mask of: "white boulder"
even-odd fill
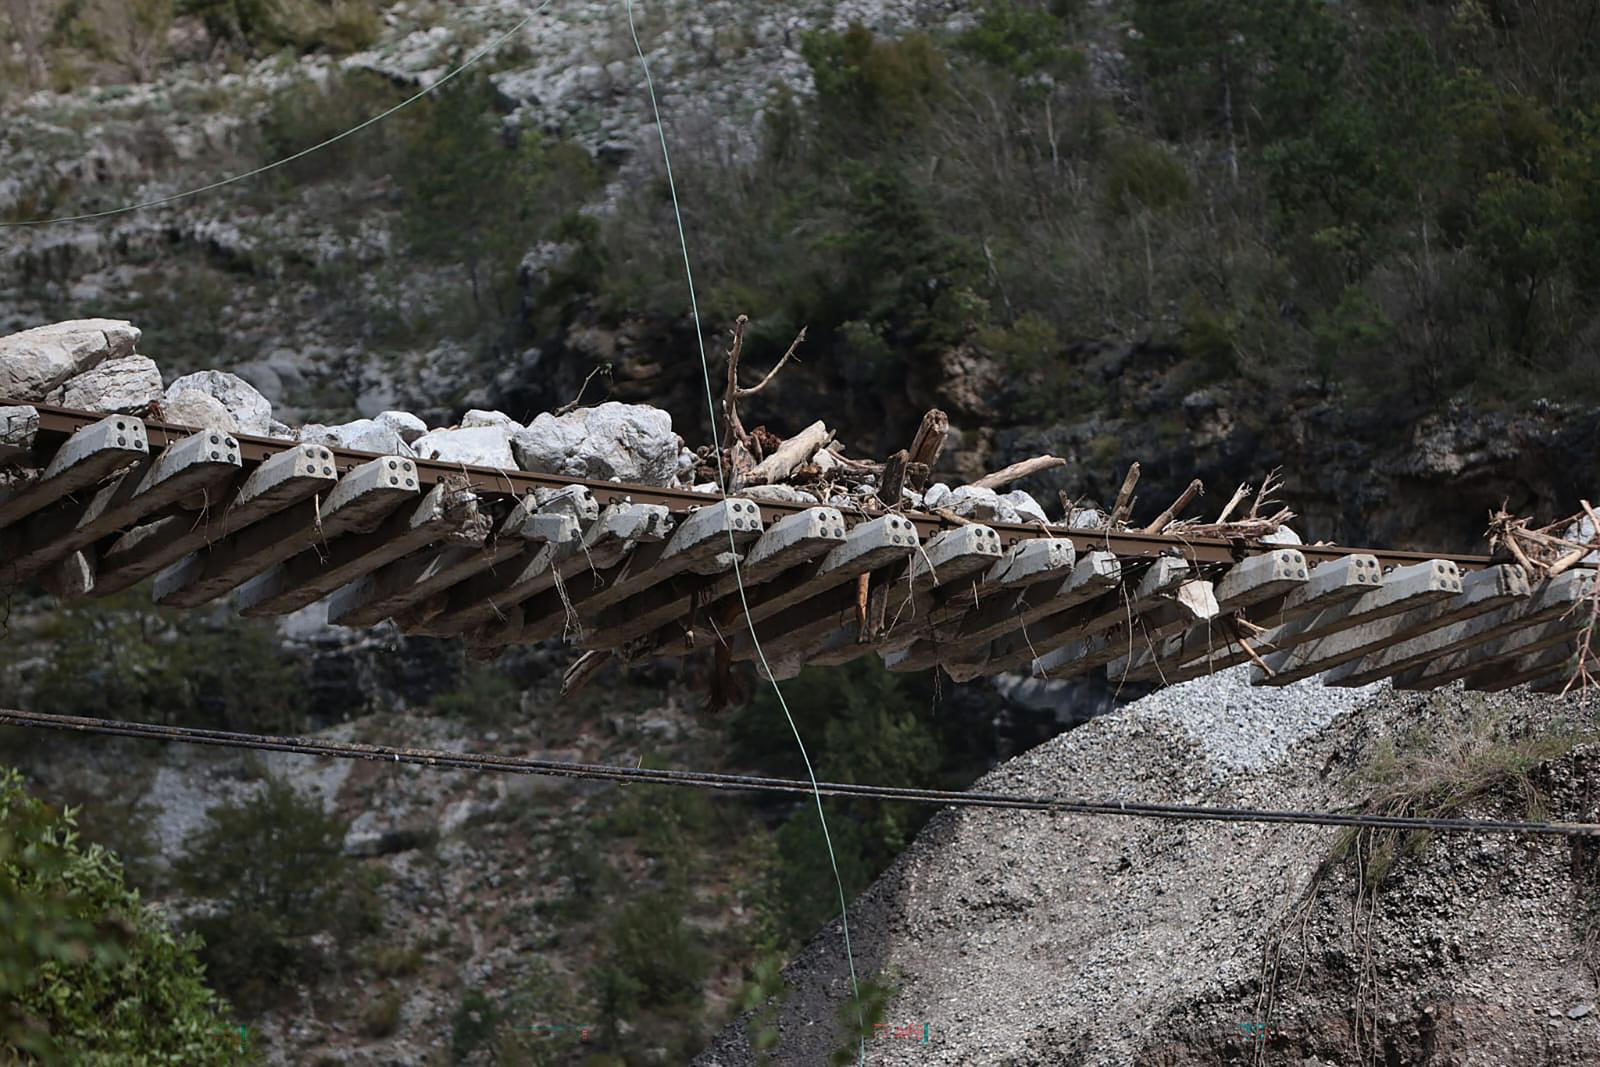
[[[0,406],[0,465],[24,460],[30,454],[39,426],[39,418],[37,410],[31,406]]]
[[[1034,522],[1049,523],[1044,510],[1034,497],[1022,490],[1015,490],[999,495],[998,499],[1003,509],[1007,508],[1019,517],[1015,520],[1005,520],[1027,523]]]
[[[934,483],[925,490],[923,501],[923,506],[928,509],[945,506],[951,494],[949,486],[944,483]]]
[[[236,419],[221,402],[209,394],[198,390],[186,389],[176,394],[168,393],[162,404],[165,421],[187,427],[220,430],[231,434],[242,432]]]
[[[375,421],[393,430],[401,440],[409,444],[428,432],[428,427],[422,419],[412,413],[404,411],[391,410],[383,412],[376,416]]]
[[[543,413],[512,439],[517,461],[524,470],[565,476],[602,480],[615,479],[657,486],[672,486],[678,469],[679,443],[667,412],[644,405],[631,405],[612,401],[559,416]]]
[[[999,518],[1003,504],[995,490],[981,487],[969,486],[961,486],[952,491],[941,505],[957,515],[981,521],[985,521]]]
[[[739,490],[737,495],[753,499],[796,503],[815,504],[820,502],[814,494],[782,484],[750,485]]]
[[[1299,545],[1304,543],[1296,532],[1286,525],[1279,525],[1275,531],[1262,537],[1261,542],[1266,544]]]
[[[72,408],[101,413],[144,414],[152,403],[161,400],[164,394],[161,373],[153,360],[141,355],[108,358],[93,368],[69,379],[49,395],[48,402]]]
[[[435,430],[416,438],[410,445],[419,458],[503,469],[516,469],[518,465],[512,450],[512,429],[504,426],[495,425]]]
[[[1562,535],[1563,539],[1578,545],[1586,545],[1595,539],[1595,530],[1593,524],[1585,514],[1566,529]],[[1581,562],[1587,564],[1600,562],[1600,551],[1589,553],[1582,558]]]
[[[466,412],[461,421],[460,428],[471,428],[487,426],[505,426],[510,428],[514,431],[522,428],[516,420],[502,412],[477,409],[473,409]]]
[[[1107,516],[1099,510],[1092,508],[1082,508],[1072,514],[1069,526],[1074,529],[1102,529],[1108,525]]]
[[[330,426],[310,424],[302,428],[299,439],[303,442],[325,444],[337,447],[386,455],[413,455],[413,451],[401,438],[395,430],[373,419],[360,419],[349,423]]]
[[[0,396],[17,400],[41,400],[69,379],[95,367],[107,359],[131,356],[142,332],[124,320],[87,319],[42,326],[0,338]]]
[[[272,418],[271,403],[248,382],[234,374],[213,370],[208,370],[181,376],[169,385],[166,392],[166,403],[169,408],[175,399],[186,393],[198,393],[212,397],[231,415],[236,425],[235,432],[257,435],[269,435]]]

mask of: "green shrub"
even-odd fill
[[[703,984],[713,962],[695,929],[685,922],[683,897],[669,890],[641,895],[625,904],[602,934],[601,961],[593,974],[597,1000],[607,1022],[634,1017],[642,1010],[691,1009],[701,1001]]]
[[[488,1041],[495,1032],[499,1021],[499,1015],[491,1001],[478,988],[469,988],[464,994],[453,1018],[450,1049],[455,1062],[460,1062]]]
[[[266,1006],[283,993],[283,981],[319,961],[309,943],[314,934],[327,933],[344,950],[378,929],[379,910],[370,875],[341,851],[348,824],[339,816],[325,812],[319,800],[301,795],[280,779],[267,778],[262,791],[239,803],[220,805],[209,813],[207,825],[195,835],[174,867],[179,886],[192,895],[210,900],[216,910],[194,921],[194,927],[206,940],[204,959],[217,984],[243,1005]]]
[[[519,690],[503,673],[492,667],[467,662],[455,688],[435,693],[431,700],[431,709],[436,714],[466,722],[481,727],[490,727],[506,723],[517,717],[519,710]]]
[[[1135,138],[1126,138],[1115,142],[1108,152],[1105,182],[1107,204],[1115,212],[1128,213],[1144,208],[1159,212],[1187,204],[1193,193],[1185,167],[1170,151],[1155,143]]]
[[[268,52],[286,48],[299,52],[322,51],[340,54],[357,51],[374,43],[382,26],[377,5],[371,0],[183,0],[182,11],[200,18],[213,39],[228,42],[247,52]]]
[[[225,1004],[206,987],[196,955],[197,939],[172,932],[158,913],[124,885],[119,862],[99,846],[81,844],[72,811],[55,812],[26,794],[17,772],[0,771],[0,1060],[100,1067],[131,1063],[184,1065],[239,1063]]]
[[[401,993],[396,990],[388,990],[370,1000],[362,1014],[361,1025],[362,1032],[369,1038],[378,1039],[390,1036],[398,1029],[403,999]]]

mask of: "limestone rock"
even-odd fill
[[[401,440],[409,444],[428,432],[428,427],[422,419],[410,412],[390,410],[381,413],[375,418],[376,422],[393,430]]]
[[[311,424],[301,428],[300,441],[325,444],[337,447],[388,455],[410,455],[415,454],[395,430],[373,419],[360,419],[349,423],[330,426]]]
[[[1022,490],[1014,490],[1000,495],[998,499],[1003,508],[1008,508],[1020,518],[1006,521],[1036,522],[1049,523],[1042,507],[1032,495]]]
[[[272,418],[271,405],[264,396],[245,380],[231,373],[208,370],[179,377],[168,386],[166,394],[168,409],[175,399],[187,393],[198,393],[213,398],[226,410],[235,422],[234,432],[258,435],[269,434]]]
[[[1100,529],[1107,526],[1108,519],[1105,514],[1095,508],[1084,508],[1076,511],[1072,516],[1069,525],[1071,529]]]
[[[951,494],[951,490],[947,484],[940,482],[932,485],[927,488],[924,495],[923,506],[928,509],[936,508],[945,506]]]
[[[1275,531],[1262,537],[1261,542],[1267,544],[1299,545],[1304,543],[1298,534],[1288,526],[1280,525]]]
[[[512,429],[504,426],[493,425],[453,429],[434,430],[417,438],[411,446],[418,458],[504,469],[516,469],[518,465],[512,451]]]
[[[942,505],[957,515],[981,521],[985,521],[999,518],[1003,505],[996,490],[981,487],[969,486],[962,486],[953,490]]]
[[[543,413],[512,440],[517,460],[524,470],[581,478],[617,479],[657,486],[672,486],[678,469],[679,443],[667,412],[648,406],[609,401],[592,408],[581,408],[559,417]]]
[[[0,465],[24,459],[30,452],[40,424],[37,410],[30,406],[0,406]]]
[[[72,377],[92,369],[107,359],[131,356],[142,332],[124,320],[86,319],[41,326],[0,339],[0,397],[24,400],[41,400]]]
[[[222,403],[208,393],[192,389],[186,389],[175,394],[169,392],[163,403],[163,411],[167,421],[182,426],[204,429],[220,430],[231,434],[242,432],[236,419]]]
[[[505,426],[510,428],[514,431],[522,427],[510,416],[498,411],[488,411],[480,409],[471,409],[463,416],[460,424],[460,428],[472,428],[488,426]]]
[[[152,403],[161,400],[164,393],[161,374],[155,362],[141,354],[110,358],[91,369],[69,379],[49,395],[49,403],[100,413],[144,414]]]
[[[820,502],[814,494],[781,484],[747,486],[738,491],[738,495],[753,499],[807,504],[811,506]]]

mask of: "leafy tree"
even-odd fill
[[[80,842],[72,810],[54,811],[27,794],[17,771],[0,771],[0,1060],[109,1067],[125,1064],[202,1065],[240,1063],[225,1005],[205,984],[197,957],[198,939],[172,932],[158,913],[125,885],[118,860],[99,846]]]
[[[562,142],[546,142],[535,129],[506,129],[496,111],[495,89],[486,75],[474,71],[407,114],[405,165],[397,173],[405,198],[404,233],[414,253],[433,259],[462,266],[476,314],[491,312],[502,319],[518,311],[516,286],[518,265],[529,248],[544,237],[598,185],[598,172],[586,151]]]
[[[328,932],[342,948],[377,929],[379,915],[370,877],[341,850],[349,824],[334,813],[325,812],[317,798],[302,796],[284,781],[268,777],[261,791],[241,803],[220,805],[209,813],[207,825],[197,834],[174,867],[179,885],[191,895],[211,901],[215,910],[192,923],[206,941],[204,958],[218,985],[243,1004],[261,1007],[271,1002],[282,981],[319,960],[310,943],[312,936]]]

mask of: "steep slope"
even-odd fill
[[[941,814],[853,909],[850,930],[858,970],[897,988],[882,1020],[891,1029],[867,1041],[868,1062],[918,1064],[1481,1063],[1588,1064],[1600,1039],[1594,965],[1595,854],[1558,839],[1446,836],[1400,848],[1383,871],[1384,840],[1363,837],[1342,861],[1340,830],[1291,826],[1190,823],[973,810]],[[1453,751],[1448,739],[1476,730],[1478,756],[1454,768],[1457,787],[1477,781],[1521,747],[1487,739],[1549,736],[1563,718],[1590,714],[1574,704],[1513,696],[1492,700],[1404,695],[1383,689],[1248,691],[1234,672],[1155,694],[1009,761],[978,784],[996,790],[1276,808],[1325,809],[1350,803],[1349,772],[1387,759],[1388,746],[1406,733],[1432,753]],[[849,987],[836,925],[814,940],[785,974],[790,993],[777,1014],[777,1063],[817,1064],[845,1041],[834,1021]],[[1600,750],[1592,741],[1531,769],[1526,781],[1553,819],[1596,819]],[[746,1030],[734,1025],[697,1062],[706,1067],[752,1063]],[[1493,792],[1471,813],[1527,815],[1527,799]],[[1368,889],[1357,894],[1359,856]]]

